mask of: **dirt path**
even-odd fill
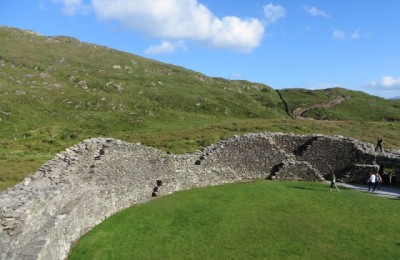
[[[302,116],[305,112],[313,109],[322,108],[331,108],[336,106],[340,104],[346,100],[351,98],[348,96],[340,96],[327,103],[317,104],[308,107],[302,108],[296,108],[293,112],[293,114],[294,118],[299,119],[304,119],[304,117]]]
[[[387,197],[396,198],[400,198],[400,188],[391,186],[386,186],[381,184],[380,189],[381,190],[377,190],[374,192],[370,191],[369,193],[370,193],[374,195]],[[368,185],[352,184],[341,183],[337,183],[337,184],[339,188],[344,187],[351,189],[354,189],[363,192],[368,192]],[[330,181],[325,183],[330,184]]]

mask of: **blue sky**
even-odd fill
[[[46,36],[65,35],[75,37],[82,41],[106,46],[163,62],[177,65],[212,76],[230,79],[242,79],[269,85],[275,89],[292,88],[322,89],[337,86],[364,92],[381,97],[389,98],[400,95],[400,0],[278,0],[273,2],[257,0],[58,0],[0,0],[0,25],[31,30]]]

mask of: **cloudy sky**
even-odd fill
[[[292,88],[322,89],[337,86],[355,90],[360,90],[373,95],[388,98],[400,95],[400,1],[395,0],[277,0],[272,2],[259,0],[0,0],[0,25],[31,30],[46,36],[66,35],[78,38],[82,41],[106,46],[138,55],[191,69],[208,75],[230,79],[242,79],[265,84],[277,89]]]

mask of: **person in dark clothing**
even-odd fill
[[[376,173],[376,178],[375,185],[378,190],[380,190],[380,183],[382,182],[382,178],[380,174],[378,173],[380,172]]]
[[[381,152],[383,152],[383,148],[382,143],[383,145],[383,139],[380,137],[378,137],[377,144],[375,150],[376,152],[379,148]]]

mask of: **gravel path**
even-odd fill
[[[376,190],[375,192],[370,191],[369,193],[379,196],[382,196],[394,198],[399,198],[400,200],[400,187],[396,187],[390,186],[380,185],[380,190]],[[341,183],[337,183],[338,188],[344,187],[357,190],[364,192],[368,192],[368,185],[351,184]],[[330,181],[326,183],[330,184]]]

